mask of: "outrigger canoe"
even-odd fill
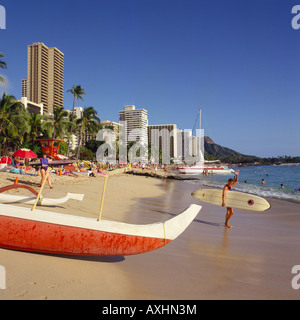
[[[105,220],[98,221],[94,219],[40,210],[30,211],[32,209],[4,204],[0,204],[0,248],[31,252],[70,255],[105,256],[120,256],[140,254],[154,250],[164,246],[174,240],[186,229],[196,216],[201,209],[201,206],[193,204],[182,213],[166,221],[147,225],[137,225]]]

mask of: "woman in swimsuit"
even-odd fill
[[[239,171],[236,171],[236,177],[232,179],[229,179],[227,184],[224,186],[222,196],[222,205],[223,207],[226,206],[226,195],[227,191],[232,189],[232,188],[238,181],[238,179]],[[225,227],[230,228],[233,226],[229,225],[229,221],[232,216],[234,213],[233,208],[229,207],[227,207],[226,217],[225,222]]]
[[[42,183],[45,178],[46,172],[48,168],[49,159],[48,159],[46,154],[43,154],[43,158],[40,159],[41,165],[41,177],[42,175],[41,186],[42,184]],[[50,175],[48,175],[47,179],[50,189],[54,188],[53,187],[50,180]]]

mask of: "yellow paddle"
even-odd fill
[[[40,190],[36,198],[35,202],[31,211],[34,211],[39,200],[41,196],[41,194],[43,190],[45,183],[46,182],[51,169],[49,166],[46,172],[44,180],[42,182]]]
[[[108,179],[108,175],[107,175],[103,178],[105,178],[103,187],[102,196],[100,209],[98,221],[101,221],[102,212],[103,208],[104,200],[105,193],[107,180]]]

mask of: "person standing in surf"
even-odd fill
[[[232,187],[238,182],[238,178],[239,172],[238,170],[234,173],[236,174],[235,178],[232,179],[232,178],[228,180],[227,184],[224,186],[222,196],[222,206],[225,207],[226,205],[226,194],[228,190],[232,190]],[[233,208],[229,207],[227,207],[227,209],[225,221],[225,227],[230,228],[233,226],[229,225],[229,221],[232,216],[234,213],[234,212]]]

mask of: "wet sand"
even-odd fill
[[[131,257],[127,260],[133,265],[137,261],[144,273],[151,276],[139,277],[139,284],[148,289],[153,299],[299,299],[300,292],[292,288],[291,281],[295,275],[291,275],[291,270],[294,265],[300,264],[300,208],[299,204],[273,199],[268,199],[272,207],[269,211],[262,213],[240,210],[236,210],[231,220],[232,229],[224,228],[225,212],[224,208],[202,203],[190,197],[191,192],[198,189],[198,185],[189,183],[172,181],[162,184],[167,194],[159,199],[149,199],[138,204],[142,209],[154,207],[157,216],[159,212],[167,215],[184,210],[191,202],[202,205],[202,209],[192,224],[181,237],[163,249],[148,254],[143,257],[136,257],[133,262]]]
[[[27,253],[0,249],[0,265],[5,266],[7,277],[7,290],[0,290],[0,299],[109,299],[114,300],[127,299],[131,300],[168,299],[298,299],[300,291],[292,288],[291,283],[293,276],[291,272],[292,266],[300,264],[300,208],[299,204],[272,199],[268,199],[273,207],[265,213],[254,213],[235,209],[235,214],[231,220],[232,229],[224,228],[225,208],[204,204],[199,214],[185,232],[174,241],[161,249],[143,255],[120,257],[75,257]],[[201,186],[191,182],[159,180],[154,178],[121,175],[109,177],[102,218],[144,224],[165,220],[181,212],[192,203],[201,204],[198,200],[193,199],[190,194]],[[83,202],[71,200],[64,205],[50,210],[98,218],[103,180],[101,177],[89,178],[83,176],[76,180],[69,180],[53,177],[54,189],[50,190],[46,184],[44,196],[59,197],[67,192],[86,193]],[[0,179],[1,187],[8,180],[2,175]]]

